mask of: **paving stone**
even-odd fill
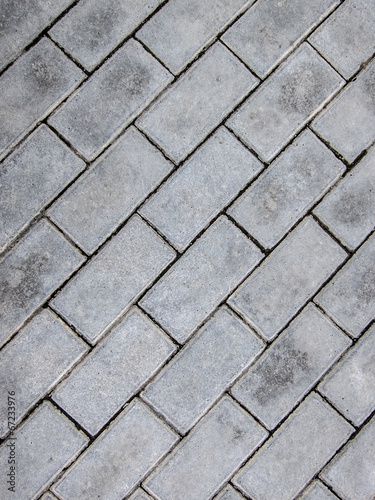
[[[169,428],[153,415],[145,405],[135,400],[93,444],[53,488],[59,497],[64,500],[91,500],[95,498],[104,498],[108,500],[120,500],[139,484],[143,478],[151,469],[169,450],[177,442],[177,437]]]
[[[353,250],[358,247],[375,227],[375,190],[373,189],[375,165],[375,147],[373,147],[361,162],[352,170],[348,174],[331,193],[329,193],[321,203],[315,208],[314,212],[320,219],[330,230],[337,237],[349,248]]]
[[[333,241],[318,225],[312,218],[308,217],[297,226],[294,230],[250,276],[229,299],[228,303],[268,340],[272,340],[295,314],[330,276],[346,257],[346,252]]]
[[[272,160],[280,151],[322,107],[326,104],[345,82],[309,45],[304,43],[286,62],[282,64],[268,80],[258,89],[251,96],[227,122],[229,126],[249,147],[253,149],[267,162]]]
[[[74,90],[83,79],[84,75],[49,39],[43,39],[23,56],[7,71],[0,77],[0,159],[4,156],[14,144],[22,138],[37,122],[45,117],[68,95]]]
[[[46,126],[42,125],[25,141],[17,151],[8,157],[1,166],[0,173],[1,177],[0,188],[0,211],[2,215],[0,222],[0,248],[4,248],[18,233],[28,225],[35,215],[47,204],[72,180],[85,168],[85,163],[74,155]]]
[[[312,484],[300,498],[303,500],[337,500],[337,497],[332,493],[330,491],[325,485],[319,481],[314,481]]]
[[[57,388],[53,395],[53,400],[85,428],[92,435],[96,434],[107,422],[140,388],[148,379],[152,377],[164,363],[175,351],[175,347],[165,334],[137,309],[133,309],[103,343],[91,352],[89,356],[80,364],[64,383]]]
[[[226,308],[221,308],[199,333],[163,370],[142,394],[142,398],[150,404],[183,434],[188,432],[234,380],[245,370],[264,347],[261,341]]]
[[[88,253],[92,253],[116,228],[121,222],[127,218],[136,207],[162,180],[170,171],[172,166],[157,149],[152,146],[135,128],[131,126],[125,133],[97,162],[97,163],[66,192],[49,211],[48,215],[77,243]]]
[[[249,240],[225,217],[220,217],[204,234],[153,287],[140,302],[141,306],[164,328],[179,342],[185,342],[188,338],[199,325],[225,297],[250,271],[259,261],[262,256],[261,251]]]
[[[314,305],[310,304],[303,311],[268,349],[250,369],[235,385],[232,389],[232,394],[240,402],[269,429],[273,429],[297,404],[319,380],[329,368],[351,344],[350,340],[328,319],[314,306]]]
[[[49,403],[45,401],[15,433],[15,439],[5,441],[0,450],[0,464],[4,472],[0,484],[1,499],[8,500],[16,498],[18,500],[33,500],[37,498],[39,493],[49,485],[62,469],[74,460],[87,443],[88,439],[76,429],[72,423]],[[15,493],[9,490],[9,483],[7,483],[6,472],[10,472],[10,466],[7,462],[12,443],[15,445],[16,465]]]
[[[244,498],[243,496],[230,485],[228,485],[220,494],[215,497],[215,500],[240,500]]]
[[[167,92],[137,121],[138,126],[165,150],[169,157],[176,162],[182,161],[225,117],[256,84],[257,80],[219,41]]]
[[[48,297],[61,283],[65,281],[85,259],[46,221],[41,221],[0,261],[0,301],[2,305],[0,312],[0,319],[2,326],[2,332],[0,336],[1,346],[14,332]]]
[[[285,500],[290,500],[296,496],[333,455],[347,440],[354,430],[347,422],[316,394],[311,394],[277,431],[273,436],[236,476],[232,482],[249,496],[258,500],[272,499]]]
[[[362,63],[369,59],[373,54],[375,50],[375,32],[373,28],[375,21],[375,0],[348,0],[326,21],[316,30],[309,40],[326,59],[347,79],[351,77],[360,67]]]
[[[130,39],[121,49],[117,51],[79,91],[73,95],[49,121],[69,142],[89,160],[93,160],[152,100],[171,80],[172,76],[137,42]]]
[[[287,149],[248,189],[228,210],[229,214],[266,248],[270,248],[277,244],[280,240],[309,209],[338,179],[345,169],[343,165],[316,137],[313,133],[307,130],[298,138]]]
[[[216,214],[234,198],[237,194],[264,166],[248,151],[225,128],[221,128],[176,172],[139,211],[171,241],[178,250],[183,251],[194,237],[198,235]]]
[[[338,493],[343,500],[370,500],[374,498],[375,494],[375,456],[373,452],[375,447],[375,417],[367,424],[355,438],[355,439],[349,443],[344,448],[321,473],[322,478]]]
[[[51,493],[49,492],[48,492],[40,498],[42,499],[40,500],[57,500],[57,497]]]
[[[144,290],[175,257],[175,252],[144,222],[138,216],[134,216],[94,259],[59,293],[52,303],[54,308],[70,321],[91,343],[95,343],[98,339]]]
[[[375,256],[375,235],[373,235],[358,251],[320,293],[315,300],[338,324],[354,337],[359,337],[362,331],[375,316],[375,270],[374,266]]]
[[[349,352],[319,386],[319,391],[324,395],[350,420],[357,426],[361,425],[375,408],[375,326],[369,330]]]
[[[354,161],[362,151],[369,147],[375,138],[375,83],[375,60],[365,70],[360,73],[356,80],[350,83],[345,89],[317,118],[312,125],[313,129],[322,137],[339,153],[350,163]]]
[[[171,71],[175,74],[179,73],[200,51],[214,39],[218,32],[230,24],[240,12],[252,4],[256,0],[207,0],[203,3],[199,0],[176,0],[166,4],[152,19],[145,24],[137,34],[137,38],[147,45],[158,58],[162,60]]]
[[[52,38],[56,41],[82,65],[90,72],[112,51],[147,17],[161,4],[163,0],[108,0],[104,3],[97,0],[83,0],[76,5],[66,16],[49,31]]]
[[[307,2],[300,0],[281,1],[277,0],[261,0],[245,13],[222,37],[225,43],[258,75],[263,78],[306,37],[311,30],[318,25],[339,2],[339,0],[315,0]]]
[[[267,436],[266,431],[248,414],[230,398],[224,397],[178,446],[144,484],[145,488],[158,498],[169,498],[175,500],[207,500],[220,489],[239,466],[260,444]]]
[[[134,494],[130,496],[128,500],[152,500],[152,497],[151,497],[141,489],[137,489]]]

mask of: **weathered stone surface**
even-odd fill
[[[220,494],[215,497],[215,500],[240,500],[244,498],[241,494],[230,485],[228,485]]]
[[[300,498],[303,500],[337,500],[337,497],[332,493],[330,491],[324,484],[319,481],[314,481],[312,484],[305,492]]]

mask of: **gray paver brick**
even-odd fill
[[[138,120],[137,125],[166,151],[165,152],[176,162],[180,162],[202,141],[257,83],[257,79],[218,41],[197,63]]]
[[[266,431],[248,414],[230,398],[224,397],[199,423],[189,435],[177,447],[145,483],[145,488],[158,498],[174,500],[207,500],[222,487],[237,468],[267,436]]]
[[[250,271],[259,261],[262,255],[261,251],[249,240],[225,217],[220,217],[204,234],[153,287],[140,302],[141,306],[153,317],[179,342],[184,342],[208,315]]]
[[[57,484],[53,489],[63,500],[91,500],[95,498],[102,498],[108,500],[120,500],[141,482],[143,478],[150,470],[169,450],[177,442],[177,437],[169,428],[153,415],[145,405],[135,399],[112,424],[79,459]]]
[[[56,106],[82,81],[84,75],[49,39],[43,39],[25,54],[7,71],[0,77],[0,159],[4,156],[11,147],[40,120],[44,118]]]
[[[2,215],[0,222],[0,248],[4,248],[32,219],[48,203],[72,180],[85,168],[85,163],[74,155],[47,127],[43,125],[25,141],[17,151],[8,157],[1,166],[0,201],[0,211]]]
[[[261,87],[257,89],[232,117],[227,122],[230,128],[242,138],[248,146],[255,150],[265,161],[271,161],[285,145],[289,141],[293,138],[312,117],[339,89],[345,82],[308,44],[304,43],[287,61],[283,63]]]
[[[99,337],[131,304],[143,291],[175,257],[175,252],[138,216],[134,216],[108,244],[57,296],[52,303],[54,308],[70,321],[90,342],[95,343]]]
[[[307,2],[303,0],[290,0],[286,1],[274,0],[261,0],[245,13],[222,37],[225,43],[258,75],[263,78],[290,52],[294,49],[303,38],[338,4],[340,0],[315,0]]]
[[[349,419],[356,425],[360,425],[370,414],[375,408],[375,326],[369,330],[349,352],[319,386],[319,391],[325,396]]]
[[[237,194],[264,166],[231,134],[224,128],[220,128],[175,174],[160,189],[139,211],[171,241],[178,250],[184,250],[190,242],[226,204],[230,202]]]
[[[369,147],[375,138],[375,87],[374,83],[375,79],[375,61],[373,61],[365,70],[361,72],[356,80],[350,83],[340,95],[317,118],[313,123],[312,128],[349,162],[353,162],[363,150]]]
[[[134,493],[134,494],[130,496],[128,500],[152,500],[152,497],[151,497],[141,489],[137,489]]]
[[[139,389],[162,365],[175,351],[175,347],[165,334],[137,309],[133,309],[103,343],[91,352],[89,356],[78,366],[64,383],[57,388],[53,395],[53,400],[85,428],[92,435],[96,434],[106,423]]]
[[[375,227],[375,191],[374,187],[375,173],[375,147],[373,147],[364,158],[340,183],[315,209],[314,212],[325,225],[349,248],[353,250],[361,244],[367,236]]]
[[[62,469],[68,465],[74,459],[87,443],[87,438],[75,428],[72,423],[49,403],[45,401],[15,433],[16,471],[16,494],[8,490],[9,484],[6,484],[7,479],[5,474],[1,475],[0,492],[2,500],[35,500],[42,489],[46,488]],[[0,449],[0,463],[3,471],[10,471],[7,463],[10,448],[6,447],[13,442],[7,439]]]
[[[229,303],[255,328],[268,340],[272,340],[298,310],[330,276],[346,257],[346,252],[333,241],[318,225],[312,218],[308,217],[297,226],[293,231],[250,276],[229,299]]]
[[[58,286],[69,277],[76,268],[84,261],[84,257],[77,252],[50,224],[43,220],[34,227],[0,262],[0,301],[2,305],[0,312],[0,319],[2,326],[0,340],[2,345],[9,337]]]
[[[199,333],[163,370],[142,394],[142,398],[150,404],[182,433],[188,432],[234,380],[245,370],[264,347],[261,341],[226,308],[222,308],[215,315],[202,329]]]
[[[260,500],[292,500],[297,495],[332,456],[338,448],[346,442],[354,429],[319,396],[312,393],[275,433],[272,438],[262,448],[234,478],[233,483],[251,497]]]
[[[244,497],[230,485],[228,485],[220,494],[215,497],[215,500],[243,500]]]
[[[371,57],[375,50],[375,32],[374,28],[375,18],[375,0],[348,0],[326,21],[316,30],[309,40],[330,63],[347,79],[349,78],[360,68],[361,64]]]
[[[235,385],[232,389],[232,394],[255,416],[270,429],[274,428],[293,408],[313,386],[351,343],[349,339],[328,319],[314,306],[310,304],[303,311],[268,349],[250,369]]]
[[[375,235],[373,235],[358,251],[339,272],[326,286],[319,294],[315,300],[334,320],[354,337],[358,337],[362,331],[375,316],[375,270],[374,266],[375,258]]]
[[[122,48],[118,50],[78,92],[73,95],[49,121],[69,142],[89,160],[94,159],[152,100],[172,79],[171,74],[165,69],[137,42],[130,39]]]
[[[93,70],[104,58],[148,16],[149,16],[163,0],[107,0],[103,3],[99,0],[83,0],[76,5],[64,18],[49,31],[52,38],[56,41],[80,63],[89,71]]]
[[[343,165],[316,137],[313,133],[307,130],[297,139],[291,145],[248,189],[230,208],[227,212],[267,249],[274,246],[324,193],[328,190],[345,170]]]
[[[314,481],[312,484],[301,497],[301,500],[337,500],[337,497],[332,493],[330,491],[324,484],[319,481]]]
[[[95,165],[68,190],[49,211],[48,215],[76,242],[88,253],[92,253],[110,234],[158,184],[169,172],[172,167],[158,150],[151,145],[135,128],[131,127],[125,133],[98,161]]]
[[[48,492],[40,498],[42,499],[40,500],[57,500],[57,497],[50,492]]]

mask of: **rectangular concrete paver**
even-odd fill
[[[302,500],[337,500],[337,497],[320,481],[314,481],[312,484],[304,493],[300,498]]]
[[[243,500],[244,497],[236,490],[230,485],[228,485],[220,494],[215,497],[215,500]]]
[[[40,498],[42,499],[40,500],[57,500],[57,497],[50,492],[48,492]]]
[[[146,492],[141,489],[137,489],[129,498],[129,500],[152,500],[152,496],[151,498]]]

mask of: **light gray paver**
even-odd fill
[[[35,500],[40,492],[50,484],[57,474],[75,458],[87,443],[88,439],[76,429],[72,423],[49,403],[45,401],[20,428],[15,431],[15,440],[6,440],[0,449],[0,462],[3,473],[0,484],[0,495],[3,500]],[[8,490],[6,474],[11,466],[7,463],[9,455],[9,446],[13,443],[15,444],[16,462],[16,481],[15,493]]]
[[[375,270],[374,266],[375,258],[375,235],[373,235],[358,251],[339,272],[326,286],[319,294],[315,300],[338,324],[354,337],[359,337],[362,331],[375,316]]]
[[[226,308],[221,308],[184,350],[179,353],[163,370],[142,394],[142,398],[150,404],[183,434],[189,431],[232,382],[247,368],[264,347],[261,341]]]
[[[230,485],[228,485],[220,494],[215,497],[215,500],[243,500],[244,497]]]
[[[337,497],[332,493],[331,493],[329,489],[319,481],[314,481],[312,484],[300,498],[300,500],[337,500]]]
[[[297,139],[288,148],[248,189],[228,210],[229,214],[266,248],[270,248],[274,246],[324,193],[336,182],[345,169],[343,165],[316,137],[313,133],[307,130]]]
[[[41,496],[41,500],[57,500],[57,497],[51,493],[49,492],[47,492],[42,498]]]
[[[130,496],[128,500],[152,500],[152,497],[151,497],[141,489],[137,489],[134,493],[134,494]]]
[[[175,347],[165,334],[137,309],[133,309],[103,343],[91,352],[89,356],[78,366],[64,383],[57,388],[53,395],[53,400],[85,428],[92,435],[96,434],[106,423],[139,389],[162,365],[175,351]]]
[[[134,209],[157,185],[170,171],[172,167],[158,150],[151,145],[135,128],[131,127],[125,133],[98,161],[95,165],[68,190],[49,211],[48,215],[77,243],[88,253],[92,253],[119,224],[129,216]]]
[[[53,117],[49,119],[49,123],[54,127],[79,151],[89,160],[93,160],[152,100],[172,79],[170,73],[165,69],[137,42],[130,39],[126,44],[109,59],[76,94],[71,97]]]
[[[157,143],[176,162],[182,161],[242,99],[256,84],[258,80],[218,41],[195,65],[138,120],[137,125]]]
[[[257,500],[292,500],[333,455],[347,440],[354,430],[346,421],[316,394],[311,394],[277,431],[273,436],[236,476],[232,482],[248,495]]]
[[[308,217],[294,230],[250,276],[229,299],[229,304],[233,307],[256,329],[268,340],[272,340],[300,308],[330,276],[346,257],[346,252],[333,241],[318,225],[312,218]]]
[[[175,257],[175,252],[138,216],[134,216],[108,244],[57,296],[52,303],[54,308],[72,323],[91,343],[95,343],[101,335],[131,304],[143,291]]]
[[[145,483],[145,488],[158,498],[173,500],[207,500],[222,487],[244,459],[249,456],[266,437],[267,433],[259,424],[230,398],[224,397],[199,423],[189,435],[177,447]]]
[[[286,1],[274,0],[261,0],[245,13],[222,37],[225,43],[258,75],[263,78],[290,52],[294,49],[303,38],[338,4],[339,0],[311,0],[307,2],[303,0],[290,0]]]
[[[43,220],[36,225],[0,262],[0,302],[2,306],[0,310],[1,333],[0,340],[1,346],[9,337],[58,286],[69,277],[78,266],[84,261],[84,257],[77,252],[50,224]]]
[[[141,306],[153,317],[179,342],[184,342],[208,315],[250,271],[259,261],[262,256],[261,251],[249,240],[225,217],[220,217],[204,234],[153,287],[140,302]]]
[[[225,205],[229,203],[246,184],[263,168],[262,164],[225,128],[220,128],[175,174],[160,189],[139,211],[171,241],[178,250],[184,250],[191,241]]]
[[[227,122],[228,126],[238,135],[267,162],[272,160],[280,151],[339,89],[344,84],[344,80],[305,42],[260,88],[256,90],[232,117]]]
[[[293,408],[313,386],[351,343],[347,337],[313,305],[309,304],[304,310],[266,351],[261,357],[235,385],[232,389],[232,394],[240,402],[269,429],[273,429]]]
[[[7,71],[0,77],[0,159],[4,156],[11,147],[40,120],[44,118],[56,106],[82,81],[84,75],[49,39],[43,39],[24,55]]]
[[[135,400],[94,443],[82,456],[53,488],[60,498],[64,500],[91,500],[95,498],[102,498],[108,500],[120,500],[141,482],[143,478],[150,470],[169,450],[177,442],[177,437],[169,428],[153,415],[145,405]]]

